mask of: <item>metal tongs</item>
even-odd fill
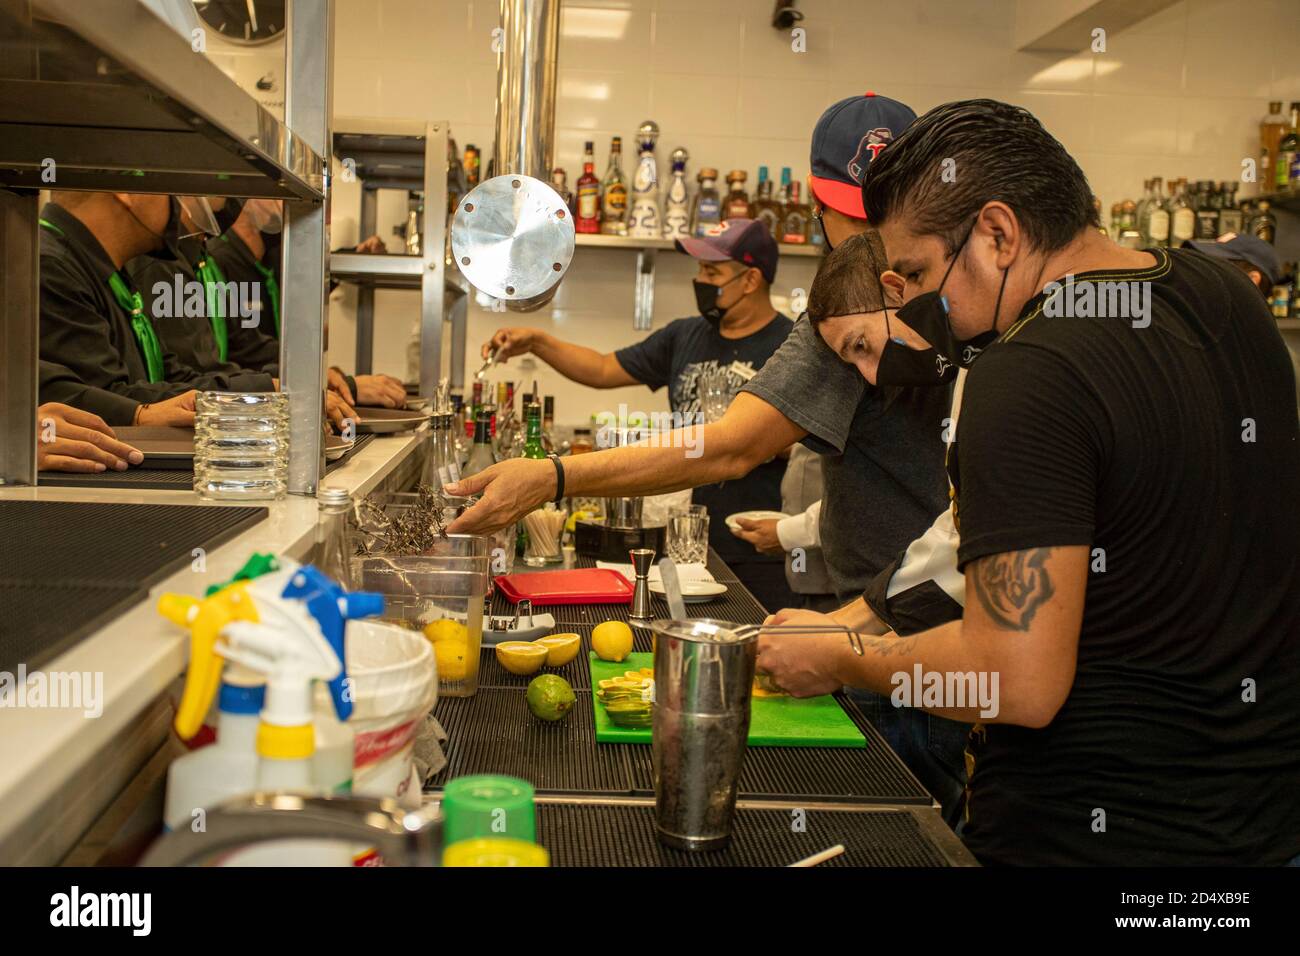
[[[488,357],[483,364],[478,370],[475,375],[476,380],[484,378],[486,374],[493,366],[496,362],[496,358],[498,350],[496,347],[490,347]]]
[[[783,632],[802,633],[841,633],[847,635],[851,647],[858,656],[864,656],[862,638],[877,635],[866,635],[843,625],[821,625],[813,626],[805,625],[765,624],[759,625],[745,624],[736,628],[735,633],[743,638],[747,638],[763,633],[779,633]]]

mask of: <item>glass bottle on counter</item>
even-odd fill
[[[547,452],[544,446],[542,431],[542,405],[535,401],[530,401],[525,404],[526,436],[522,457],[530,459],[543,459],[547,457]]]
[[[313,548],[309,562],[345,589],[353,590],[355,585],[351,565],[351,554],[348,544],[348,518],[352,505],[352,500],[348,491],[339,487],[321,486],[317,491],[318,517]]]
[[[717,170],[713,168],[702,168],[697,177],[699,188],[694,198],[691,222],[691,234],[697,238],[716,235],[720,232],[721,216],[721,201],[715,184],[718,176]]]
[[[1170,246],[1181,246],[1183,242],[1194,238],[1196,225],[1196,214],[1187,195],[1185,180],[1177,179],[1174,184],[1175,191],[1170,203]]]
[[[779,241],[779,231],[781,220],[781,205],[773,199],[773,183],[768,177],[768,168],[760,165],[758,173],[758,180],[755,199],[753,206],[753,217],[763,223],[775,241]]]
[[[1291,102],[1290,107],[1290,119],[1278,143],[1274,168],[1274,176],[1272,187],[1276,192],[1289,192],[1295,185],[1292,178],[1292,168],[1300,154],[1300,102]]]
[[[462,470],[462,475],[466,477],[472,476],[496,463],[492,448],[490,432],[490,421],[487,409],[482,409],[476,416],[474,424],[474,439],[466,465]]]
[[[549,454],[557,452],[557,444],[554,434],[554,396],[545,396],[543,400],[542,425],[542,440],[545,451]]]
[[[1247,226],[1248,233],[1262,239],[1271,244],[1275,242],[1277,222],[1276,217],[1271,210],[1271,203],[1267,200],[1260,200],[1257,204],[1254,213]]]
[[[733,170],[727,174],[728,193],[723,206],[722,219],[741,218],[754,218],[753,209],[748,194],[744,189],[744,185],[747,179],[747,172],[743,170]]]
[[[1243,220],[1242,212],[1237,203],[1236,195],[1237,183],[1230,181],[1223,181],[1220,185],[1222,200],[1217,229],[1217,235],[1242,232]]]
[[[1219,214],[1221,208],[1222,198],[1219,194],[1215,185],[1212,181],[1200,181],[1196,184],[1199,201],[1196,206],[1196,238],[1202,240],[1212,240],[1217,238]]]
[[[626,235],[627,229],[626,220],[627,216],[628,194],[627,180],[621,168],[621,137],[616,136],[612,138],[608,167],[601,184],[602,197],[601,206],[601,233],[608,235]]]
[[[657,160],[654,152],[659,129],[655,122],[647,120],[638,129],[639,156],[633,179],[627,234],[635,238],[656,239],[662,235],[662,225],[659,206],[659,186]]]
[[[663,221],[663,238],[674,239],[690,236],[690,210],[687,185],[685,177],[685,168],[689,155],[685,149],[679,148],[671,154],[672,172],[672,179],[667,193]]]
[[[808,230],[810,223],[810,210],[808,206],[800,202],[800,183],[792,182],[789,187],[790,193],[790,201],[787,205],[784,212],[781,236],[781,242],[795,244],[806,244],[808,240]]]
[[[1153,180],[1146,180],[1143,184],[1143,194],[1136,207],[1136,216],[1137,228],[1143,239],[1143,244],[1146,244],[1149,233],[1149,215],[1152,204],[1153,188]]]
[[[1153,181],[1152,200],[1147,219],[1148,226],[1145,238],[1147,246],[1166,247],[1169,243],[1170,217],[1168,203],[1164,196],[1163,189],[1163,181],[1161,177],[1155,177]]]
[[[600,233],[600,184],[594,173],[594,143],[588,140],[585,144],[583,167],[583,172],[576,184],[575,209],[575,231],[584,234]]]
[[[556,167],[552,172],[552,179],[551,184],[553,188],[561,198],[565,206],[569,210],[570,214],[574,214],[574,196],[567,186],[567,172],[561,167]]]
[[[1262,119],[1259,125],[1259,139],[1261,159],[1258,169],[1259,181],[1266,192],[1272,188],[1276,171],[1269,159],[1277,155],[1280,141],[1287,129],[1287,120],[1282,111],[1283,101],[1270,101],[1269,106],[1269,114]]]

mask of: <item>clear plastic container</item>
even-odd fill
[[[289,414],[288,395],[279,392],[250,393],[200,392],[196,399],[194,471],[194,490],[203,499],[228,500],[260,500],[282,498],[287,492],[289,450]]]
[[[438,679],[438,695],[457,697],[471,696],[477,691],[482,638],[484,603],[490,577],[490,539],[481,536],[453,535],[438,541],[427,553],[404,556],[355,556],[352,561],[357,588],[385,595],[384,619],[423,632],[433,645]]]

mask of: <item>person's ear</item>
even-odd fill
[[[903,297],[906,281],[903,276],[894,271],[890,270],[881,275],[880,281],[885,294],[886,304],[893,308],[899,308],[903,302]]]
[[[747,295],[752,293],[758,290],[762,281],[762,275],[761,271],[755,267],[751,267],[746,270],[745,278],[743,281],[743,293]]]

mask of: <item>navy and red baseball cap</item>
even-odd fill
[[[821,203],[846,215],[861,219],[866,219],[861,192],[861,182],[866,169],[876,154],[906,129],[917,118],[912,108],[889,98],[868,92],[862,95],[845,98],[829,107],[818,120],[812,136],[810,167],[812,192]]]
[[[1270,284],[1275,284],[1282,273],[1279,257],[1273,245],[1253,235],[1246,234],[1226,233],[1214,241],[1204,241],[1188,240],[1183,242],[1182,248],[1191,248],[1216,258],[1229,261],[1239,260],[1247,263],[1260,271]]]
[[[778,258],[778,248],[768,228],[758,220],[739,218],[722,221],[716,235],[699,238],[693,237],[677,239],[675,243],[676,248],[698,260],[709,261],[735,261],[749,267],[758,268],[768,283],[774,282]]]

